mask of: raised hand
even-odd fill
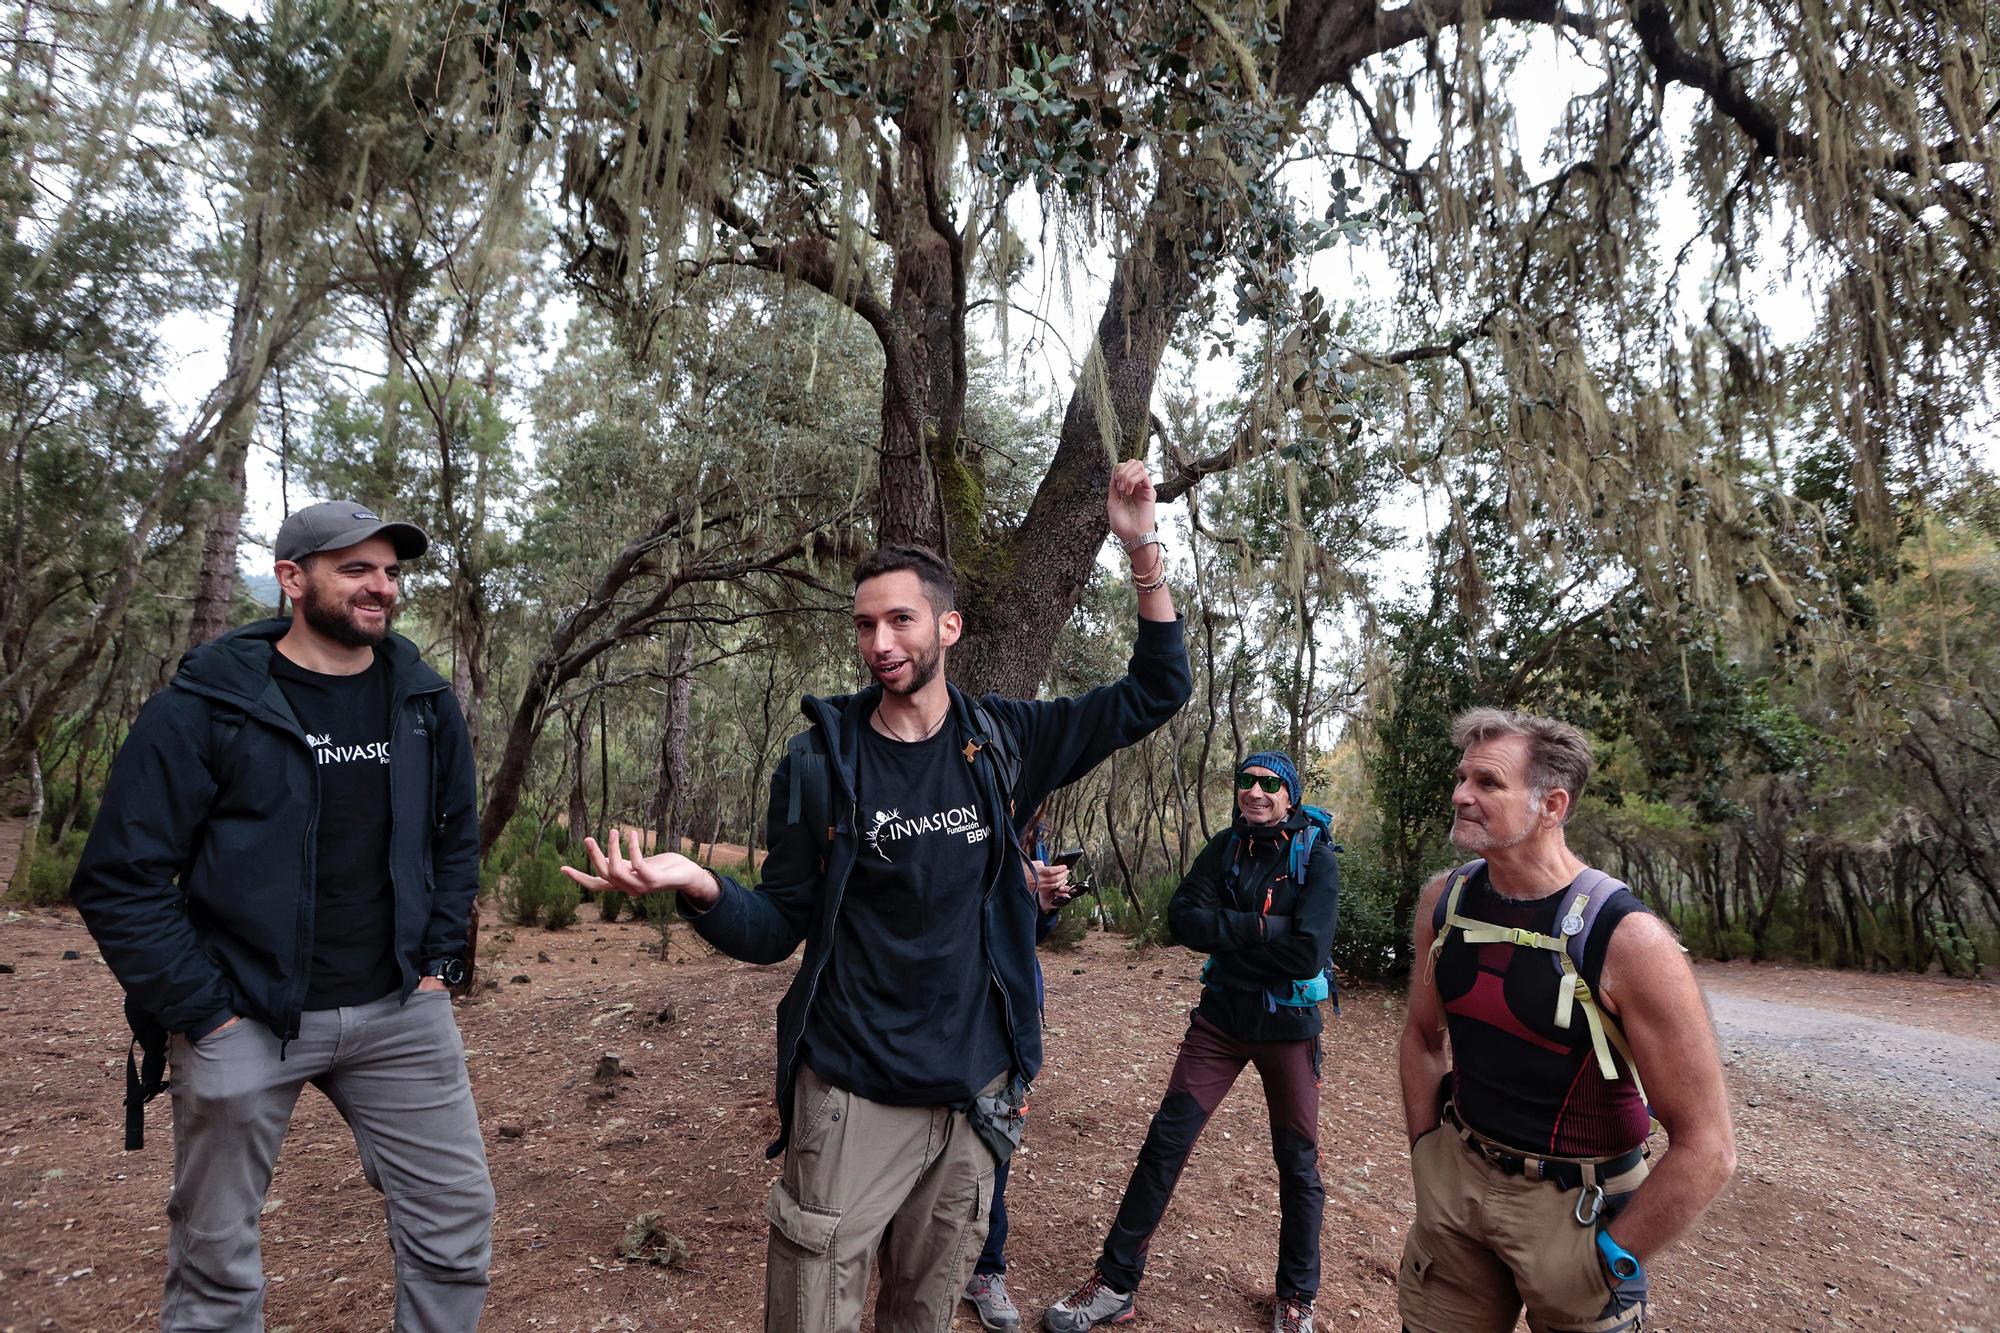
[[[609,855],[594,838],[586,838],[585,847],[593,873],[588,874],[565,865],[562,872],[579,885],[594,892],[607,890],[637,895],[671,891],[681,893],[697,906],[708,907],[721,897],[721,886],[714,874],[679,852],[664,852],[644,857],[640,831],[613,828],[608,835]]]
[[[1143,460],[1132,459],[1119,463],[1113,472],[1107,495],[1107,514],[1111,530],[1125,546],[1156,528],[1156,489]]]

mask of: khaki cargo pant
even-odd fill
[[[1398,1281],[1400,1315],[1407,1333],[1511,1333],[1524,1306],[1532,1333],[1636,1333],[1645,1313],[1645,1277],[1613,1282],[1594,1245],[1598,1226],[1580,1226],[1574,1218],[1579,1193],[1546,1181],[1510,1174],[1468,1147],[1448,1122],[1420,1138],[1411,1150],[1417,1216],[1406,1240]],[[1643,1159],[1633,1169],[1605,1183],[1604,1221],[1608,1221],[1647,1175]]]
[[[793,1128],[782,1175],[770,1192],[765,1333],[849,1333],[860,1328],[874,1258],[879,1247],[883,1268],[874,1324],[879,1333],[946,1333],[987,1230],[997,1162],[962,1112],[946,1107],[885,1106],[832,1086],[801,1065],[795,1093]]]

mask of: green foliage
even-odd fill
[[[30,906],[56,906],[67,902],[69,887],[75,873],[87,834],[82,829],[73,829],[59,842],[38,841],[32,856],[23,865],[17,866],[10,893],[14,900]]]
[[[1397,922],[1397,905],[1405,884],[1392,873],[1380,847],[1372,841],[1348,840],[1339,859],[1340,883],[1339,921],[1331,953],[1332,960],[1342,972],[1367,980],[1388,980],[1406,975],[1410,966],[1410,935]]]
[[[1090,913],[1096,902],[1096,896],[1086,893],[1064,906],[1048,936],[1043,939],[1039,947],[1054,952],[1065,952],[1073,949],[1083,941],[1091,928]]]
[[[97,803],[102,794],[101,785],[85,782],[79,791],[77,784],[67,783],[51,786],[46,793],[43,820],[44,828],[52,830],[62,826],[67,819],[73,829],[88,831],[94,821],[97,811]]]
[[[579,888],[561,872],[562,860],[554,847],[545,844],[541,849],[518,856],[499,877],[497,895],[505,919],[522,926],[542,925],[551,930],[565,929],[576,921],[581,896]]]
[[[711,867],[718,874],[733,879],[746,888],[755,888],[761,881],[761,868],[755,864],[747,861],[734,863],[717,863]]]
[[[630,919],[647,922],[664,934],[668,925],[678,918],[677,901],[676,895],[669,893],[658,893],[631,897],[627,900]]]
[[[1180,882],[1180,876],[1172,874],[1156,874],[1145,877],[1132,887],[1137,901],[1136,909],[1131,898],[1108,887],[1103,891],[1109,929],[1133,938],[1135,944],[1143,946],[1164,946],[1172,943],[1167,911],[1171,899]]]
[[[1394,908],[1389,925],[1393,934],[1408,939],[1414,906],[1426,874],[1449,858],[1450,795],[1459,754],[1451,743],[1452,718],[1476,701],[1463,617],[1444,612],[1444,589],[1436,583],[1427,614],[1411,603],[1395,609],[1387,616],[1396,671],[1386,713],[1375,718],[1376,746],[1371,764],[1374,797],[1380,823],[1378,859],[1367,873],[1386,885]]]

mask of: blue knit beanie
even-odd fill
[[[1291,804],[1297,805],[1301,797],[1301,785],[1298,771],[1292,760],[1285,753],[1274,751],[1260,751],[1245,758],[1238,766],[1236,771],[1239,775],[1246,769],[1253,767],[1264,768],[1282,778],[1288,791]]]

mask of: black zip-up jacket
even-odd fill
[[[1324,1025],[1318,1008],[1267,1004],[1269,989],[1314,976],[1326,962],[1337,928],[1339,884],[1335,850],[1324,834],[1315,842],[1306,866],[1306,883],[1294,884],[1290,874],[1290,841],[1306,827],[1306,816],[1295,807],[1280,825],[1259,828],[1236,816],[1231,829],[1218,832],[1201,851],[1169,903],[1168,924],[1175,942],[1215,958],[1197,1012],[1239,1042],[1302,1040],[1318,1034]],[[1240,846],[1241,859],[1234,877],[1228,872]]]
[[[69,893],[126,994],[128,1015],[197,1040],[236,1015],[257,1019],[284,1040],[296,1038],[309,979],[314,913],[318,772],[307,737],[269,671],[276,644],[291,621],[267,618],[186,653],[172,682],[144,706],[116,758]],[[451,690],[406,638],[390,633],[377,648],[390,673],[391,707],[389,872],[393,887],[395,950],[407,999],[429,958],[462,956],[479,876],[474,767],[466,724]]]
[[[681,909],[701,937],[736,959],[763,964],[782,962],[804,941],[805,958],[778,1009],[776,1083],[781,1132],[766,1154],[776,1157],[788,1144],[800,1041],[830,949],[845,887],[860,847],[855,812],[859,734],[880,699],[879,686],[852,695],[802,700],[802,711],[821,736],[832,772],[834,828],[821,863],[822,838],[802,823],[788,822],[789,757],[772,777],[767,820],[769,851],[755,891],[722,876],[722,897],[706,912],[681,899]],[[992,752],[991,738],[979,735],[972,702],[952,687],[949,722],[975,774],[982,810],[1008,810],[1017,824],[1029,818],[1049,793],[1084,776],[1108,755],[1145,737],[1175,714],[1193,691],[1181,622],[1142,621],[1125,677],[1072,698],[1033,702],[988,696],[978,703],[1019,763],[1014,792],[1001,794],[995,763],[974,758]],[[1035,900],[1020,889],[1025,872],[1017,836],[988,838],[990,851],[982,888],[985,955],[1003,1001],[1015,1074],[1033,1079],[1042,1061],[1040,1008],[1036,1000]],[[940,1031],[939,1041],[957,1040],[956,1034]]]

